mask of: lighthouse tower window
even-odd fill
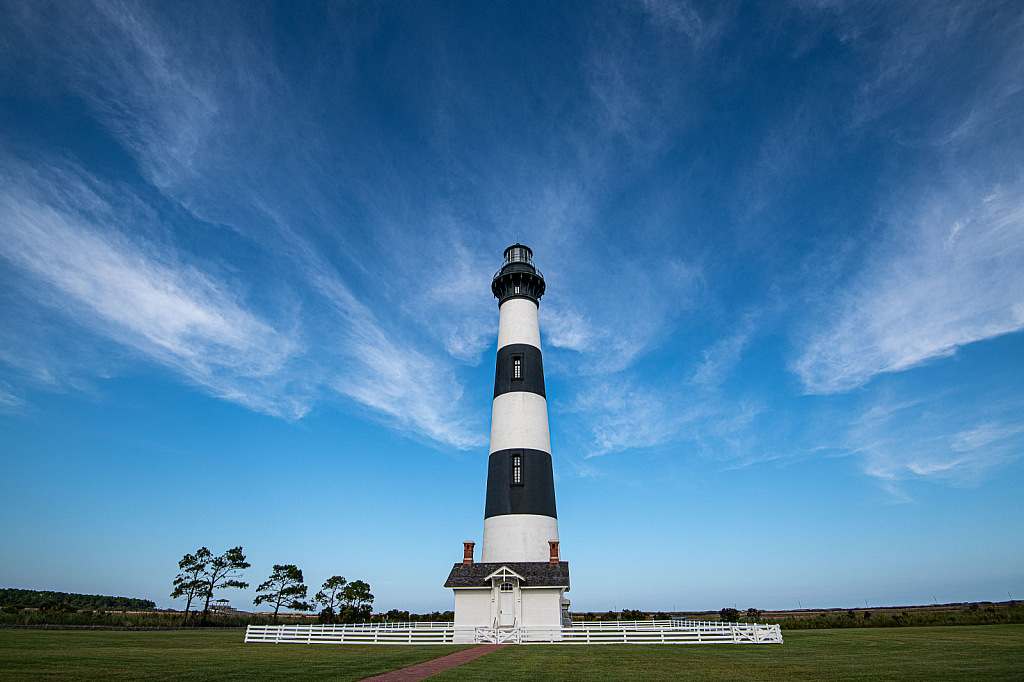
[[[514,454],[512,457],[512,484],[519,485],[523,483],[522,478],[522,458],[520,454]]]
[[[516,285],[514,288],[514,292],[516,295],[520,294],[520,286]]]
[[[522,379],[522,357],[513,357],[512,378],[514,379]]]

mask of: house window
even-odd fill
[[[522,357],[514,357],[513,359],[512,378],[515,379],[522,379]]]
[[[500,586],[500,592],[513,592],[513,584],[509,582],[503,582]]]
[[[520,454],[514,454],[512,457],[512,484],[522,484],[522,458]]]

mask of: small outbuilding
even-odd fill
[[[569,588],[569,575],[568,562],[549,562],[463,563],[454,565],[445,584],[446,588],[453,589],[455,600],[455,625],[465,627],[518,628],[527,627],[559,628],[567,624],[569,601],[562,596]]]

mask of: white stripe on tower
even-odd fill
[[[518,448],[537,450],[550,454],[550,445],[546,401],[545,397],[530,392],[516,391],[502,394],[493,399],[492,418],[489,453]]]
[[[513,344],[529,344],[541,350],[538,311],[538,304],[527,298],[511,298],[500,304],[500,314],[498,336],[498,349]]]
[[[543,381],[538,312],[538,301],[544,290],[543,277],[535,269],[528,249],[518,244],[506,250],[506,264],[495,278],[494,293],[499,299],[500,312],[495,390],[492,412],[487,500],[482,547],[482,561],[488,563],[517,562],[548,562],[550,556],[549,541],[558,541],[558,530],[555,512],[547,407]],[[519,462],[522,469],[515,473],[513,462]]]

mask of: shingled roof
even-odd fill
[[[444,586],[448,588],[462,588],[491,587],[487,577],[504,567],[523,577],[522,587],[569,587],[569,573],[568,562],[551,563],[547,562],[510,562],[508,563],[483,563],[465,564],[459,563],[454,565]]]

